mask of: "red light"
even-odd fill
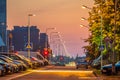
[[[18,52],[16,51],[13,52],[17,55],[18,55]]]
[[[48,56],[48,51],[44,51],[44,55]]]
[[[34,57],[32,57],[30,58],[34,61],[38,60]]]
[[[49,53],[46,51],[43,53],[47,55]]]

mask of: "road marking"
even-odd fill
[[[93,74],[93,71],[71,71],[71,70],[44,70],[45,68],[42,68],[38,70],[28,70],[29,72],[20,75],[9,78],[5,80],[12,80],[16,78],[21,77],[33,73],[33,72],[52,73],[54,74],[54,73],[60,74],[61,75],[60,73],[66,74],[67,73],[67,74],[73,74],[76,73],[78,75],[78,73],[81,73],[84,74],[84,73]],[[89,77],[86,77],[83,75],[84,77],[83,77],[84,80],[86,78],[86,79],[89,79]],[[92,76],[92,79],[98,79],[96,77]],[[82,76],[81,74],[79,74],[80,75]],[[67,72],[68,72],[68,73]],[[67,76],[67,75],[66,75]],[[80,77],[81,78],[81,77]]]
[[[65,70],[33,70],[33,72],[73,72],[77,73],[75,72],[84,73],[93,73],[93,71],[77,71]]]
[[[6,79],[6,80],[10,80],[20,77],[27,75],[33,72],[31,71],[32,72],[27,72],[27,73],[16,76]]]
[[[10,80],[20,77],[30,74],[35,71],[33,70],[26,70],[29,71],[29,72],[22,74],[12,77],[11,77],[5,80]],[[39,69],[42,70],[46,68],[44,68]]]
[[[99,77],[79,77],[80,80],[84,79],[83,80],[85,79],[86,80],[104,80]]]

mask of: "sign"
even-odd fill
[[[31,42],[30,44],[26,43],[25,46],[25,48],[30,49],[34,48],[33,47],[33,44]]]
[[[26,48],[31,49],[31,46],[28,44],[26,47]]]
[[[104,45],[100,45],[99,48],[100,51],[103,51],[104,49]]]

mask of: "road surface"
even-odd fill
[[[101,80],[101,79],[97,77],[92,73],[94,72],[90,70],[82,69],[76,70],[75,67],[71,66],[46,66],[46,67],[33,70],[29,70],[26,72],[18,73],[10,75],[8,75],[5,77],[0,77],[0,80]]]

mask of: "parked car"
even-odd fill
[[[31,68],[34,68],[32,69],[37,68],[37,62],[36,61],[32,61],[24,56],[22,55],[18,55],[21,57],[25,60],[30,63]]]
[[[101,62],[96,60],[94,60],[91,65],[93,68],[100,69],[101,65]]]
[[[55,66],[65,66],[65,63],[63,62],[57,62],[56,61]]]
[[[104,74],[111,74],[112,72],[112,64],[109,64],[102,66],[102,70],[100,71]],[[117,74],[120,70],[120,61],[119,61],[115,64],[115,68]]]
[[[11,61],[3,57],[0,57],[0,61],[1,60],[9,64],[10,64],[10,65],[12,69],[11,73],[12,71],[12,73],[16,72],[20,72],[19,71],[18,65],[15,64]]]
[[[36,61],[37,63],[37,67],[44,66],[44,61],[42,60],[40,60],[35,57],[32,56],[30,57],[31,61]]]
[[[46,59],[42,60],[44,61],[44,64],[45,66],[50,64],[48,60]]]
[[[26,64],[28,68],[31,68],[32,67],[32,63],[26,60],[21,56],[18,54],[14,54],[10,53],[12,54],[4,53],[1,55],[5,55],[13,59],[14,60],[19,60],[23,62],[24,62],[25,66]]]
[[[88,68],[88,63],[86,62],[77,61],[76,63],[75,61],[76,67],[76,69],[83,68],[89,69]]]
[[[19,70],[19,71],[23,71],[27,70],[27,67],[22,61],[18,60],[13,60],[13,59],[9,57],[4,55],[0,55],[0,57],[3,57],[9,60],[18,66]]]
[[[5,74],[12,73],[13,71],[13,69],[9,63],[7,63],[0,59],[0,65],[2,65],[3,66],[5,70]]]
[[[5,74],[5,70],[4,66],[0,65],[0,76],[6,75]]]
[[[101,65],[101,56],[100,56],[94,60],[93,61],[91,65],[93,68],[100,69]]]
[[[49,62],[49,61],[40,54],[37,54],[36,58],[37,56],[37,60],[38,59],[43,61],[44,62],[44,66],[51,64]]]
[[[75,60],[76,69],[83,68],[89,69],[88,68],[88,62],[86,61],[86,57],[77,57]]]

